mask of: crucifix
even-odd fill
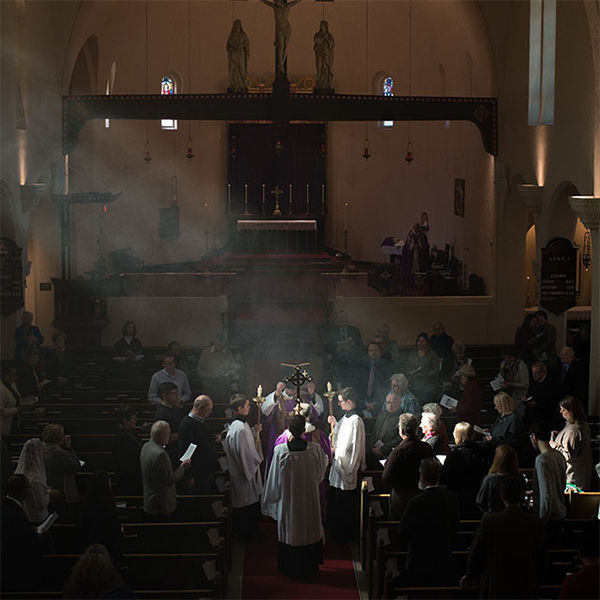
[[[306,370],[302,370],[302,367],[307,366],[311,363],[308,362],[306,363],[301,363],[296,365],[281,363],[282,366],[294,367],[294,372],[292,375],[288,376],[283,379],[283,383],[292,383],[296,388],[296,392],[297,394],[295,412],[300,415],[300,407],[301,401],[300,392],[301,386],[313,379]]]
[[[272,214],[276,216],[280,216],[282,215],[279,204],[279,197],[283,192],[279,187],[277,184],[275,187],[270,193],[274,195],[276,199],[275,208]]]

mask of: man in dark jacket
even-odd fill
[[[140,454],[143,443],[135,430],[138,417],[137,411],[130,405],[119,409],[119,425],[114,439],[113,456],[118,496],[142,495],[142,480],[140,462]]]
[[[200,395],[193,402],[192,410],[181,422],[179,428],[179,456],[183,455],[191,443],[198,445],[191,459],[191,467],[187,474],[188,478],[187,483],[195,494],[210,494],[218,492],[215,480],[214,473],[220,469],[216,444],[206,423],[206,419],[212,414],[213,403],[210,397],[206,395]]]
[[[409,586],[439,586],[455,584],[457,579],[452,558],[452,547],[459,521],[459,506],[457,493],[438,487],[442,465],[436,459],[423,459],[419,469],[420,476],[419,487],[423,491],[408,502],[398,527],[399,537],[408,543],[408,550],[406,564]]]

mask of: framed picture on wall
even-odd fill
[[[465,179],[455,179],[454,190],[454,214],[461,217],[465,216]]]

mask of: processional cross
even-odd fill
[[[283,379],[283,383],[291,383],[296,387],[297,395],[296,406],[294,410],[298,415],[300,412],[300,406],[301,402],[300,393],[301,386],[308,382],[313,380],[312,376],[308,374],[307,370],[302,370],[302,367],[307,366],[311,363],[307,362],[308,363],[302,363],[295,365],[291,364],[281,363],[282,366],[294,367],[294,372],[292,375],[288,376]]]

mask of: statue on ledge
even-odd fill
[[[246,82],[247,68],[249,56],[249,40],[247,34],[243,31],[241,20],[236,19],[233,23],[227,42],[227,47],[230,85],[227,92],[234,93],[246,93],[247,89]]]
[[[289,3],[284,0],[275,0],[272,2],[268,0],[259,0],[263,3],[271,7],[274,11],[275,25],[275,36],[274,45],[276,49],[276,77],[286,77],[287,48],[291,35],[291,26],[289,22],[289,12],[290,8],[302,1],[300,0],[291,0]]]
[[[322,92],[332,92],[333,72],[333,62],[335,42],[333,35],[328,31],[329,23],[322,19],[319,30],[314,36],[314,48],[317,74],[316,81],[315,90]]]

